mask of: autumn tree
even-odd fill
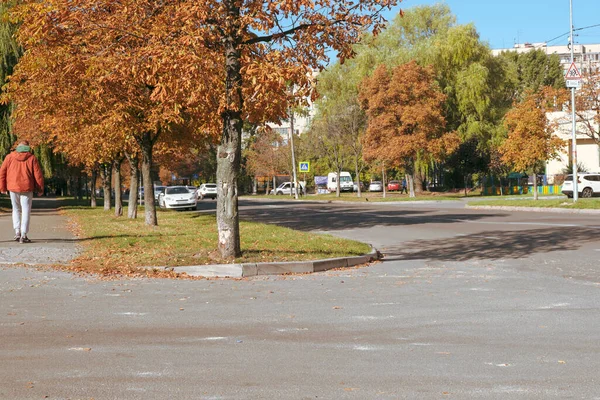
[[[283,139],[281,135],[272,129],[268,128],[258,133],[254,141],[246,151],[246,170],[255,176],[274,176],[287,169],[286,163],[287,159],[283,153],[288,149],[283,146]],[[269,180],[267,180],[267,185],[266,194],[269,194]]]
[[[548,119],[546,113],[552,110],[566,98],[564,89],[558,91],[551,88],[545,87],[536,92],[527,92],[523,100],[514,104],[513,108],[508,112],[505,118],[505,125],[508,131],[508,137],[499,148],[504,163],[513,167],[516,171],[529,173],[533,175],[534,189],[534,199],[538,200],[537,185],[537,173],[542,163],[550,159],[557,157],[561,149],[565,146],[565,142],[553,134],[556,128]]]
[[[412,61],[406,64],[400,65],[389,71],[384,64],[377,68],[372,76],[364,81],[361,87],[360,96],[361,105],[366,111],[368,118],[367,130],[363,139],[364,147],[364,156],[366,160],[378,160],[384,162],[386,166],[406,169],[409,178],[410,196],[414,197],[414,181],[415,163],[418,158],[430,156],[439,160],[454,150],[458,144],[458,138],[455,132],[447,132],[443,109],[445,97],[434,80],[434,72],[431,67],[426,68],[419,66],[416,62]]]
[[[210,114],[203,106],[214,108],[209,95],[199,100],[198,96],[179,90],[172,80],[179,79],[185,83],[200,82],[202,74],[211,72],[212,60],[198,58],[164,44],[165,36],[164,14],[172,5],[153,2],[124,2],[120,4],[111,1],[90,3],[86,1],[52,0],[41,5],[36,1],[23,1],[13,14],[20,22],[19,37],[27,50],[16,70],[9,86],[12,98],[19,102],[20,129],[34,134],[51,135],[54,141],[67,147],[72,146],[71,157],[81,157],[90,151],[80,145],[91,137],[124,149],[134,142],[141,160],[145,194],[145,220],[148,225],[157,225],[151,172],[155,145],[161,141],[169,142],[170,137],[198,133],[199,117]],[[91,158],[101,163],[112,163],[111,152],[102,152]],[[173,73],[173,63],[181,66],[186,58],[196,66]],[[134,172],[136,161],[133,153],[128,159]],[[37,126],[28,125],[27,119],[36,119]],[[200,134],[211,130],[209,121]],[[138,179],[131,179],[132,187]]]
[[[6,82],[6,78],[10,75],[18,59],[22,52],[14,37],[16,26],[8,18],[8,14],[11,4],[6,1],[0,2],[0,91]],[[12,116],[13,104],[9,102],[7,103],[0,103],[0,159],[3,159],[10,151],[16,139],[12,131]]]
[[[582,83],[582,88],[575,92],[576,97],[575,100],[576,107],[575,108],[578,133],[582,134],[591,139],[600,147],[600,72],[586,74],[583,78]]]
[[[103,120],[127,126],[140,146],[145,171],[152,160],[151,149],[156,142],[185,118],[182,113],[195,117],[197,132],[210,135],[220,130],[221,141],[217,154],[218,204],[217,208],[218,246],[224,259],[240,256],[239,224],[237,196],[241,154],[241,133],[244,120],[255,123],[270,121],[277,122],[286,117],[289,105],[286,88],[293,84],[298,99],[305,97],[312,88],[312,72],[328,60],[328,49],[334,49],[343,60],[353,55],[352,44],[357,42],[367,27],[379,32],[383,20],[379,12],[395,4],[397,0],[274,0],[252,1],[223,0],[167,2],[128,0],[120,1],[50,0],[41,4],[34,0],[26,0],[20,14],[24,28],[21,35],[29,51],[36,46],[32,56],[42,60],[42,54],[54,59],[58,52],[81,61],[84,68],[76,69],[69,62],[56,69],[64,74],[87,74],[91,97],[107,109]],[[147,223],[156,222],[147,211],[155,203],[151,192],[146,190]],[[65,46],[53,47],[62,42]]]

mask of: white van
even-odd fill
[[[346,191],[353,192],[354,185],[351,174],[349,172],[342,171],[340,174],[340,191]],[[327,189],[331,192],[336,192],[337,188],[337,173],[331,171],[328,175],[327,185]]]

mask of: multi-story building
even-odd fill
[[[573,46],[574,56],[574,61],[579,70],[583,74],[600,72],[600,44],[577,44]],[[528,52],[534,49],[542,49],[548,54],[558,54],[560,57],[560,62],[563,67],[565,75],[571,64],[571,56],[570,47],[566,45],[549,46],[543,43],[531,43],[515,44],[512,48],[496,49],[492,50],[493,55],[498,55],[502,52],[507,51],[515,51],[519,53],[523,53]]]

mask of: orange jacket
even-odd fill
[[[7,190],[13,192],[42,192],[44,187],[44,178],[39,164],[35,156],[28,152],[19,153],[15,151],[7,155],[0,169],[0,192],[6,192]]]

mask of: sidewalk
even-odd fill
[[[13,240],[14,234],[11,213],[0,213],[0,265],[19,264],[66,264],[78,254],[77,240],[72,233],[67,230],[68,219],[58,214],[56,199],[37,199],[33,200],[33,208],[28,236],[32,242],[27,244],[21,244]]]

